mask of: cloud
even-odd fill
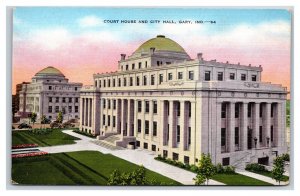
[[[96,16],[90,15],[91,16],[86,16],[82,18],[81,17],[78,21],[79,26],[83,28],[90,27],[95,27],[104,25],[103,20],[100,18]]]

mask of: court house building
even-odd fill
[[[196,59],[192,59],[178,43],[162,35],[158,36],[143,43],[129,57],[122,53],[118,65],[118,70],[110,73],[94,74],[94,85],[82,87],[80,95],[80,130],[97,136],[100,142],[128,148],[140,148],[152,151],[159,155],[186,163],[196,164],[201,156],[201,153],[210,154],[214,164],[233,165],[237,167],[244,167],[245,163],[256,162],[263,164],[270,165],[275,156],[287,152],[285,128],[287,88],[280,85],[261,81],[262,66],[243,65],[204,59],[202,53],[198,53]]]
[[[82,86],[82,83],[71,83],[64,75],[61,71],[54,67],[50,66],[41,70],[34,75],[31,82],[22,86],[22,89],[19,94],[20,98],[19,109],[17,116],[19,116],[21,120],[28,120],[28,115],[34,112],[37,114],[37,120],[40,121],[42,116],[45,115],[45,117],[51,120],[55,120],[58,112],[62,111],[64,120],[74,119],[79,118],[79,109],[80,105],[79,101],[80,95],[80,90]]]

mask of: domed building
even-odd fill
[[[32,78],[32,82],[28,84],[24,84],[20,93],[19,113],[16,115],[20,117],[21,121],[28,121],[28,116],[32,113],[37,113],[37,120],[40,121],[42,116],[44,116],[48,119],[55,120],[58,112],[62,112],[65,120],[79,118],[79,111],[80,103],[79,105],[80,90],[82,86],[82,83],[70,83],[61,71],[54,67],[49,66],[37,72]]]
[[[262,67],[209,60],[204,59],[202,53],[198,53],[196,59],[192,59],[178,43],[162,35],[158,36],[143,43],[131,55],[126,58],[126,54],[122,54],[118,64],[118,71],[110,73],[94,74],[94,85],[82,87],[80,97],[80,130],[97,136],[99,145],[106,146],[118,146],[126,148],[140,148],[149,150],[157,155],[190,164],[197,164],[202,153],[210,154],[214,164],[219,163],[244,168],[246,163],[255,162],[271,166],[274,156],[287,152],[285,136],[285,112],[287,91],[286,87],[261,81]]]

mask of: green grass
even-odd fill
[[[106,185],[110,174],[117,168],[120,172],[131,172],[138,168],[139,166],[109,154],[105,154],[95,151],[81,151],[79,152],[75,152],[51,154],[43,157],[33,157],[13,159],[12,168],[12,179],[20,184],[29,185],[33,184],[36,185]],[[180,183],[152,171],[146,169],[146,179],[150,180],[154,179],[159,182],[163,182],[165,184],[180,185]]]
[[[212,177],[212,179],[223,183],[227,185],[238,186],[262,186],[273,185],[271,184],[266,182],[253,178],[243,175],[239,174],[235,173],[237,174],[217,174]]]
[[[12,145],[26,144],[30,144],[34,143],[39,145],[40,146],[51,146],[56,145],[71,144],[75,144],[74,140],[79,140],[79,138],[74,137],[64,133],[59,129],[53,129],[53,131],[49,133],[45,134],[39,134],[33,133],[27,130],[21,131],[13,131],[12,134]]]
[[[270,171],[258,172],[252,171],[248,171],[251,172],[262,175],[272,178],[272,173]],[[286,182],[289,181],[289,177],[284,175],[282,181]]]

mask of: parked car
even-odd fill
[[[27,128],[31,129],[33,127],[25,123],[21,123],[18,127],[20,129]]]

